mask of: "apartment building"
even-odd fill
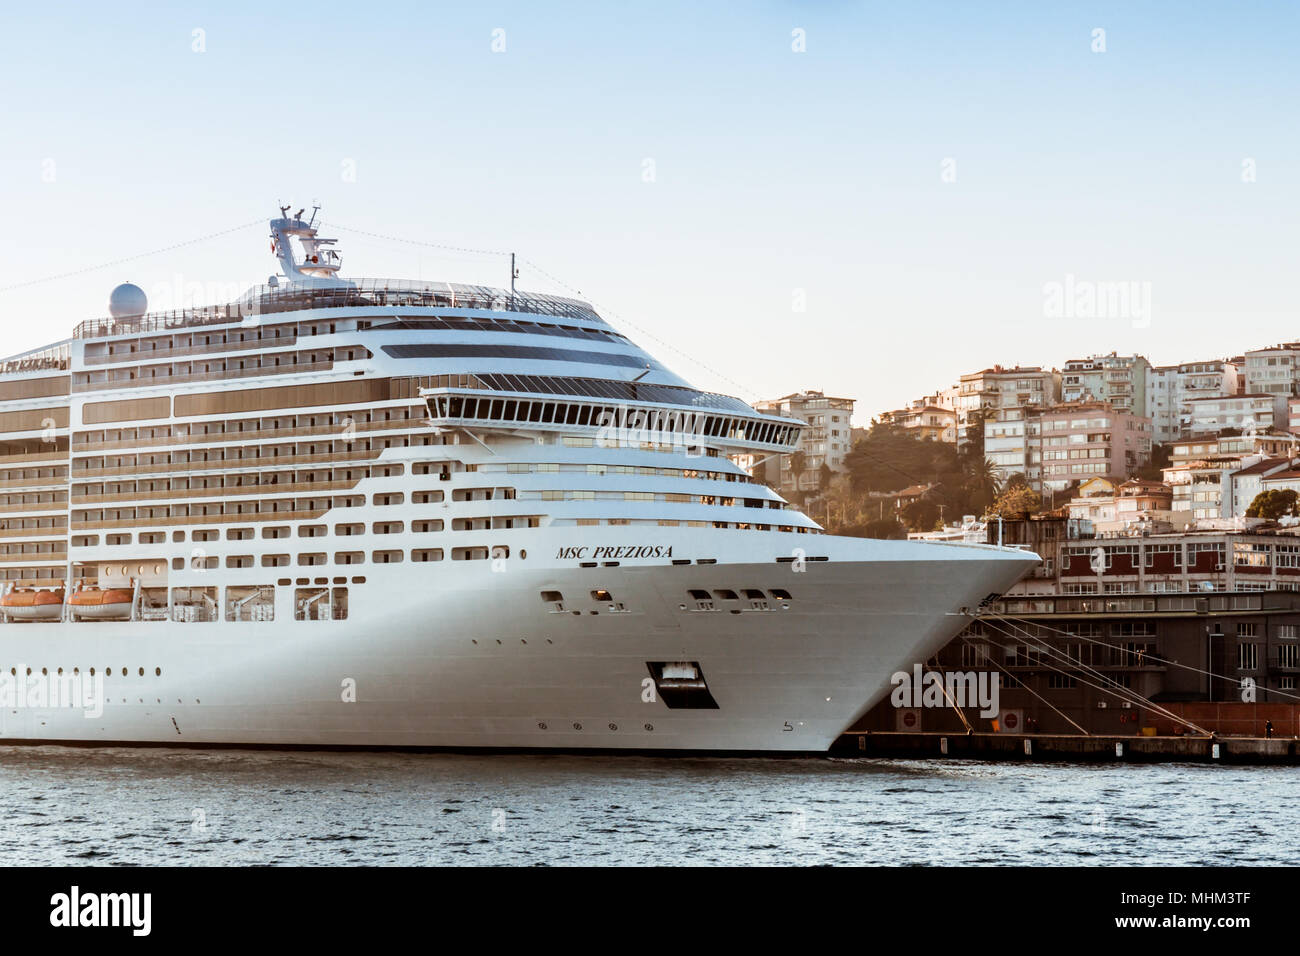
[[[919,439],[932,440],[955,444],[957,439],[957,416],[954,411],[934,405],[924,405],[920,407],[896,410],[885,414],[881,419],[888,421]]]
[[[1212,360],[1154,367],[1148,369],[1146,391],[1147,413],[1152,419],[1153,439],[1156,443],[1165,444],[1182,437],[1192,423],[1192,415],[1188,403],[1196,399],[1235,396],[1241,391],[1240,363],[1232,360]]]
[[[1116,485],[1104,479],[1095,479],[1080,486],[1080,495],[1068,502],[1067,509],[1070,517],[1087,523],[1096,535],[1101,536],[1132,532],[1185,529],[1190,520],[1186,512],[1176,512],[1172,510],[1173,488],[1163,482],[1139,479],[1131,479]]]
[[[763,477],[784,492],[797,490],[806,493],[820,491],[821,468],[824,463],[834,472],[844,472],[846,456],[851,449],[851,420],[855,403],[853,399],[830,397],[819,391],[810,390],[791,394],[777,399],[757,403],[753,406],[781,416],[803,420],[807,425],[801,432],[797,447],[803,454],[803,470],[798,475],[794,473],[794,455],[774,456],[753,467],[760,469]]]
[[[1243,387],[1246,392],[1254,394],[1265,394],[1273,396],[1275,420],[1279,422],[1288,420],[1289,399],[1300,395],[1300,342],[1291,342],[1246,352],[1244,358],[1245,365]]]
[[[1147,381],[1151,366],[1147,359],[1139,355],[1123,356],[1113,352],[1107,355],[1095,355],[1085,359],[1074,359],[1067,362],[1061,374],[1061,401],[1068,402],[1096,401],[1108,403],[1118,410],[1140,417],[1148,417],[1147,396]]]
[[[1044,369],[1037,366],[1008,368],[998,365],[962,375],[958,384],[955,402],[957,424],[958,448],[964,447],[973,438],[970,429],[978,411],[992,418],[997,411],[1019,407],[1040,408],[1050,406],[1058,400],[1060,393],[1061,374],[1054,369]]]
[[[1233,429],[1245,432],[1271,432],[1275,424],[1275,397],[1265,394],[1239,394],[1230,396],[1208,396],[1189,399],[1184,402],[1186,424],[1182,433],[1189,435],[1216,433],[1224,430]]]
[[[1103,402],[1078,402],[1056,406],[1039,414],[1039,446],[1041,450],[1041,483],[1043,490],[1058,491],[1075,482],[1098,476],[1124,480],[1150,461],[1152,444],[1150,419],[1117,409]]]

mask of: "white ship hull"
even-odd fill
[[[541,558],[492,572],[490,562],[445,562],[435,566],[369,567],[369,584],[354,588],[349,620],[277,620],[263,623],[94,622],[9,625],[5,629],[3,670],[31,667],[33,674],[111,669],[100,716],[78,707],[5,707],[0,714],[0,738],[11,741],[135,744],[792,752],[821,752],[889,691],[891,674],[927,659],[965,625],[964,610],[1005,589],[1038,559],[1002,549],[768,534],[709,564],[673,565],[663,559],[620,561],[617,570],[550,559],[583,528],[520,535],[518,540]],[[697,662],[717,709],[673,709],[647,687],[651,662]],[[700,610],[687,594],[690,589],[787,589],[790,601],[714,601],[715,610]],[[679,534],[656,541],[680,554],[718,551],[716,534]],[[779,564],[775,558],[809,546],[827,561]],[[572,597],[558,611],[539,597],[551,589]],[[620,611],[589,597],[597,589],[609,590]]]

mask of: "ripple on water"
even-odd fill
[[[1300,850],[1293,839],[1300,812],[1290,808],[1300,768],[1215,767],[1200,765],[1053,765],[871,760],[859,758],[797,760],[310,752],[153,750],[0,747],[0,859],[10,863],[71,861],[82,865],[189,864],[236,866],[466,863],[477,864],[802,864],[979,865],[1062,863],[1113,865],[1241,861],[1247,840],[1252,864],[1300,864]]]

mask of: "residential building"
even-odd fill
[[[1289,400],[1300,394],[1300,342],[1291,342],[1246,352],[1244,358],[1245,365],[1243,386],[1246,393],[1270,395],[1274,400],[1274,417],[1277,422],[1288,421]]]
[[[918,439],[934,440],[955,444],[957,440],[957,415],[954,410],[937,404],[939,400],[937,396],[926,396],[913,402],[909,407],[882,413],[879,420],[903,429]]]
[[[972,438],[970,428],[981,412],[990,418],[998,411],[1019,407],[1048,407],[1056,402],[1060,393],[1061,374],[1053,369],[1047,370],[1037,366],[1008,368],[999,365],[962,375],[957,388],[956,400],[958,447],[963,448]]]
[[[1120,410],[1101,402],[1076,402],[1044,410],[1039,416],[1041,459],[1041,483],[1043,490],[1060,491],[1075,482],[1098,476],[1124,480],[1151,460],[1151,419]]]
[[[833,472],[845,471],[845,459],[851,448],[851,419],[855,404],[853,399],[830,397],[819,391],[809,390],[758,403],[754,407],[769,413],[802,420],[807,424],[801,431],[797,447],[804,457],[804,467],[800,475],[793,474],[794,455],[773,456],[752,467],[760,470],[761,476],[782,491],[817,492],[821,490],[821,468],[824,463]]]
[[[1172,507],[1173,489],[1163,482],[1139,479],[1131,479],[1116,486],[1103,479],[1095,479],[1080,485],[1080,495],[1069,502],[1067,507],[1070,517],[1089,522],[1096,535],[1103,536],[1141,532],[1183,530],[1190,520],[1186,512],[1175,512]]]
[[[992,462],[999,481],[1004,483],[1017,473],[1023,475],[1034,490],[1041,490],[1041,445],[1039,439],[1039,409],[1019,407],[987,411],[988,416],[984,423],[984,454],[986,459]]]
[[[1288,412],[1286,426],[1291,433],[1300,435],[1300,397],[1292,397],[1288,399]]]
[[[1186,410],[1186,423],[1182,434],[1191,435],[1214,433],[1229,429],[1236,429],[1245,432],[1272,432],[1275,420],[1275,406],[1274,397],[1266,394],[1241,394],[1230,396],[1210,396],[1187,399],[1183,406]]]
[[[1152,418],[1153,440],[1159,444],[1166,444],[1182,436],[1191,424],[1191,414],[1187,404],[1192,400],[1208,397],[1233,396],[1240,392],[1240,365],[1232,360],[1211,360],[1148,368],[1147,377],[1147,414]]]
[[[1122,356],[1114,352],[1107,355],[1095,355],[1085,359],[1075,359],[1067,362],[1061,374],[1061,401],[1067,403],[1095,401],[1108,403],[1118,410],[1140,417],[1148,417],[1146,389],[1150,364],[1146,358],[1138,355]]]

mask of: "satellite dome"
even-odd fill
[[[123,318],[139,316],[145,314],[147,310],[147,297],[142,289],[131,283],[124,283],[114,288],[110,296],[109,311],[113,318]]]

